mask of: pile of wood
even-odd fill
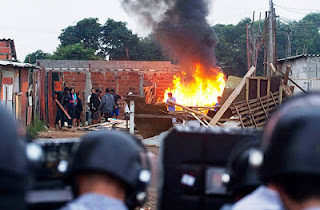
[[[245,128],[246,127],[262,127],[266,122],[269,118],[270,111],[277,107],[280,103],[280,100],[279,91],[274,93],[270,92],[270,94],[265,96],[256,98],[257,99],[252,99],[248,101],[235,103],[230,106],[233,116],[237,118],[240,122],[241,123],[241,127]]]
[[[91,131],[108,130],[121,130],[126,131],[128,127],[126,120],[121,120],[117,119],[109,118],[109,122],[106,122],[95,124],[85,127],[78,128],[78,130],[83,131]]]

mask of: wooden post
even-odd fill
[[[133,135],[134,133],[134,115],[135,103],[134,101],[130,101],[130,124],[129,133]]]
[[[48,71],[48,114],[49,128],[54,128],[55,124],[55,115],[53,107],[54,104],[53,99],[53,93],[52,76],[52,71]]]
[[[2,94],[2,79],[3,75],[2,70],[2,65],[0,65],[0,100],[2,100],[2,96],[1,98]]]
[[[289,74],[291,70],[291,67],[292,66],[288,65],[284,76],[284,85],[287,85],[288,84]]]
[[[257,80],[257,98],[261,97],[260,96],[260,91],[261,81],[260,83],[261,79],[259,77]]]
[[[86,100],[86,96],[85,98],[86,94],[86,90],[84,93],[83,91],[81,95],[82,97],[82,107],[84,108],[82,114],[81,112],[81,117],[82,127],[85,127],[86,125],[86,109],[85,107],[87,106],[86,103],[87,105]]]
[[[246,83],[247,77],[251,76],[254,72],[256,69],[253,65],[243,78],[236,88],[234,90],[229,97],[221,107],[213,118],[210,122],[210,125],[215,126],[219,120],[232,103],[240,93]]]
[[[289,82],[290,81],[302,91],[307,94],[309,92],[306,91],[300,86],[289,77],[288,78]],[[277,72],[276,71],[282,74],[282,75],[286,75],[284,73],[276,69],[272,63],[269,64],[269,65],[273,72]]]

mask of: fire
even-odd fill
[[[213,75],[209,78],[204,73],[203,67],[200,64],[196,65],[196,70],[192,76],[193,80],[188,82],[184,82],[183,78],[187,74],[184,72],[174,76],[173,84],[173,88],[168,88],[165,92],[164,98],[164,102],[166,102],[168,98],[167,92],[172,92],[174,98],[176,98],[177,103],[189,106],[210,106],[214,105],[217,101],[217,97],[222,95],[226,83],[225,79],[225,75],[217,69],[211,69]]]

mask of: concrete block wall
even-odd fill
[[[303,56],[298,58],[285,61],[285,62],[278,66],[283,73],[287,72],[286,71],[286,68],[289,64],[291,67],[291,72],[288,76],[292,79],[300,86],[305,90],[308,91],[320,91],[320,56]],[[294,93],[297,94],[302,92],[299,88],[295,88]],[[294,86],[290,81],[289,84],[290,85]]]

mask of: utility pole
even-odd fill
[[[275,11],[273,5],[273,1],[271,0],[269,0],[269,5],[270,7],[268,21],[268,40],[267,61],[269,65],[270,62],[271,63],[275,66],[276,66],[276,58],[277,60],[276,51],[276,39],[275,41],[276,36],[276,32],[275,27],[276,29],[275,15]],[[271,72],[272,72],[271,68],[267,65],[267,76],[271,76]]]

